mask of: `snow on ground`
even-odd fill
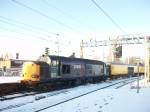
[[[16,105],[20,105],[25,104],[25,105],[18,107],[20,108],[15,108],[11,109],[11,112],[14,112],[19,111],[17,112],[24,111],[31,112],[31,110],[34,111],[44,107],[50,104],[54,104],[58,102],[63,101],[65,100],[81,94],[94,90],[98,88],[103,87],[111,83],[112,82],[106,82],[108,83],[93,84],[89,84],[84,86],[74,87],[76,88],[65,89],[60,91],[56,91],[48,93],[46,93],[39,95],[32,96],[28,96],[21,98],[13,99],[9,101],[4,101],[0,102],[0,110],[6,108],[8,108],[16,107]],[[47,97],[44,99],[38,100],[38,101],[34,99],[38,96],[42,96],[40,95]],[[6,111],[10,112],[9,108],[7,111],[6,109]],[[7,97],[9,97],[8,95]]]
[[[20,76],[16,76],[10,77],[0,76],[0,83],[7,83],[18,82],[22,79],[21,78]]]
[[[137,93],[136,84],[128,84],[128,85],[118,89],[113,88],[109,88],[101,90],[95,92],[67,102],[47,109],[42,111],[45,112],[150,112],[150,105],[149,107],[150,102],[149,97],[150,99],[150,85],[144,85],[146,84],[141,81],[140,86],[141,87],[139,93]],[[48,106],[67,99],[87,92],[98,88],[103,87],[113,82],[105,82],[107,83],[95,84],[91,84],[84,86],[82,86],[64,90],[41,94],[42,96],[46,96],[43,99],[39,100],[35,100],[36,96],[40,96],[39,95],[33,96],[28,96],[23,98],[19,98],[8,101],[4,101],[0,102],[0,109],[13,106],[15,107],[15,103],[18,107],[19,104],[19,107],[5,110],[5,111],[10,112],[30,112],[35,111]]]
[[[73,88],[61,90],[60,91],[56,91],[47,93],[40,94],[32,96],[28,96],[14,99],[7,101],[1,101],[0,104],[0,111],[3,110],[5,109],[3,108],[8,108],[4,111],[10,111],[10,107],[12,112],[13,110],[14,112],[18,110],[18,111],[22,111],[22,109],[25,111],[29,111],[30,112],[32,107],[33,107],[34,110],[37,110],[50,104],[51,104],[51,105],[61,101],[63,101],[67,99],[71,98],[75,96],[77,96],[81,94],[83,94],[96,89],[99,88],[104,87],[113,83],[118,82],[122,80],[125,80],[123,79],[119,79],[115,81],[109,81],[97,84],[88,84],[86,85]],[[39,100],[40,101],[34,100],[39,96],[43,96],[47,98],[43,99]],[[16,94],[14,95],[13,95],[4,96],[8,98],[12,96],[17,96]],[[17,106],[18,106],[19,104],[19,108],[13,108]],[[25,107],[25,110],[24,109]],[[35,108],[37,109],[34,109]]]
[[[149,107],[150,101],[150,86],[146,87],[142,86],[140,89],[139,93],[137,93],[137,89],[136,88],[132,89],[132,85],[128,85],[119,89],[107,89],[101,90],[96,92],[74,100],[65,103],[48,109],[47,110],[43,110],[43,112],[150,112],[150,105]]]

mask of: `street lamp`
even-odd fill
[[[59,57],[59,34],[57,32],[56,37],[57,35],[57,43],[56,41],[57,47],[57,54]]]
[[[137,93],[139,93],[139,66],[140,58],[136,58],[137,64],[137,77],[138,75],[137,80]]]

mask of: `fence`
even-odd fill
[[[1,67],[0,70],[0,76],[9,76],[7,77],[12,76],[20,76],[21,74],[22,68],[10,68],[5,70],[7,71],[4,71]]]

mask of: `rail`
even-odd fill
[[[81,97],[95,92],[106,88],[112,87],[116,89],[118,89],[132,82],[136,81],[137,78],[129,78],[131,79],[126,79],[116,80],[109,82],[109,81],[107,82],[108,84],[104,86],[98,88],[90,91],[87,91],[79,95],[72,97],[70,97],[62,101],[61,100],[50,105],[40,109],[41,108],[37,109],[33,111],[38,112],[45,110],[49,108],[54,107],[58,105],[62,104]],[[51,97],[56,95],[64,93],[69,92],[68,88],[66,91],[66,89],[64,90],[54,91],[54,92],[46,94],[46,97],[45,95],[33,92],[18,94],[12,95],[12,97],[8,96],[7,98],[7,96],[3,98],[1,96],[1,100],[3,100],[1,101],[14,99],[26,96],[32,96],[36,99],[35,100],[43,100],[45,98]],[[18,108],[20,108],[22,106],[29,105],[27,104],[34,103],[34,99],[33,101],[31,100],[32,101],[25,102],[21,102],[17,104],[11,105],[7,106],[9,107],[4,107],[0,109],[0,111],[4,111],[13,109]],[[34,95],[38,94],[37,95],[37,96]]]
[[[98,89],[85,93],[72,98],[59,102],[54,104],[41,109],[35,111],[35,112],[39,112],[45,110],[49,108],[54,107],[56,106],[70,101],[81,97],[95,92],[103,89],[108,88],[121,83],[126,81],[130,81],[131,82],[125,83],[122,85],[117,87],[116,89],[117,89],[128,84],[129,83],[133,82],[137,79],[135,78],[132,79],[128,79],[115,83],[108,85],[104,87],[102,87]],[[133,81],[131,81],[131,80],[132,80]]]

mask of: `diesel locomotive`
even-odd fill
[[[23,64],[22,73],[22,78],[21,83],[26,84],[32,84],[47,83],[56,84],[60,83],[61,85],[66,84],[66,85],[71,84],[73,85],[78,84],[90,82],[98,82],[107,79],[108,75],[106,71],[106,63],[105,63],[101,61],[85,59],[69,57],[58,56],[54,56],[50,55],[50,56],[43,55],[42,57],[41,55],[37,61],[26,62]]]

